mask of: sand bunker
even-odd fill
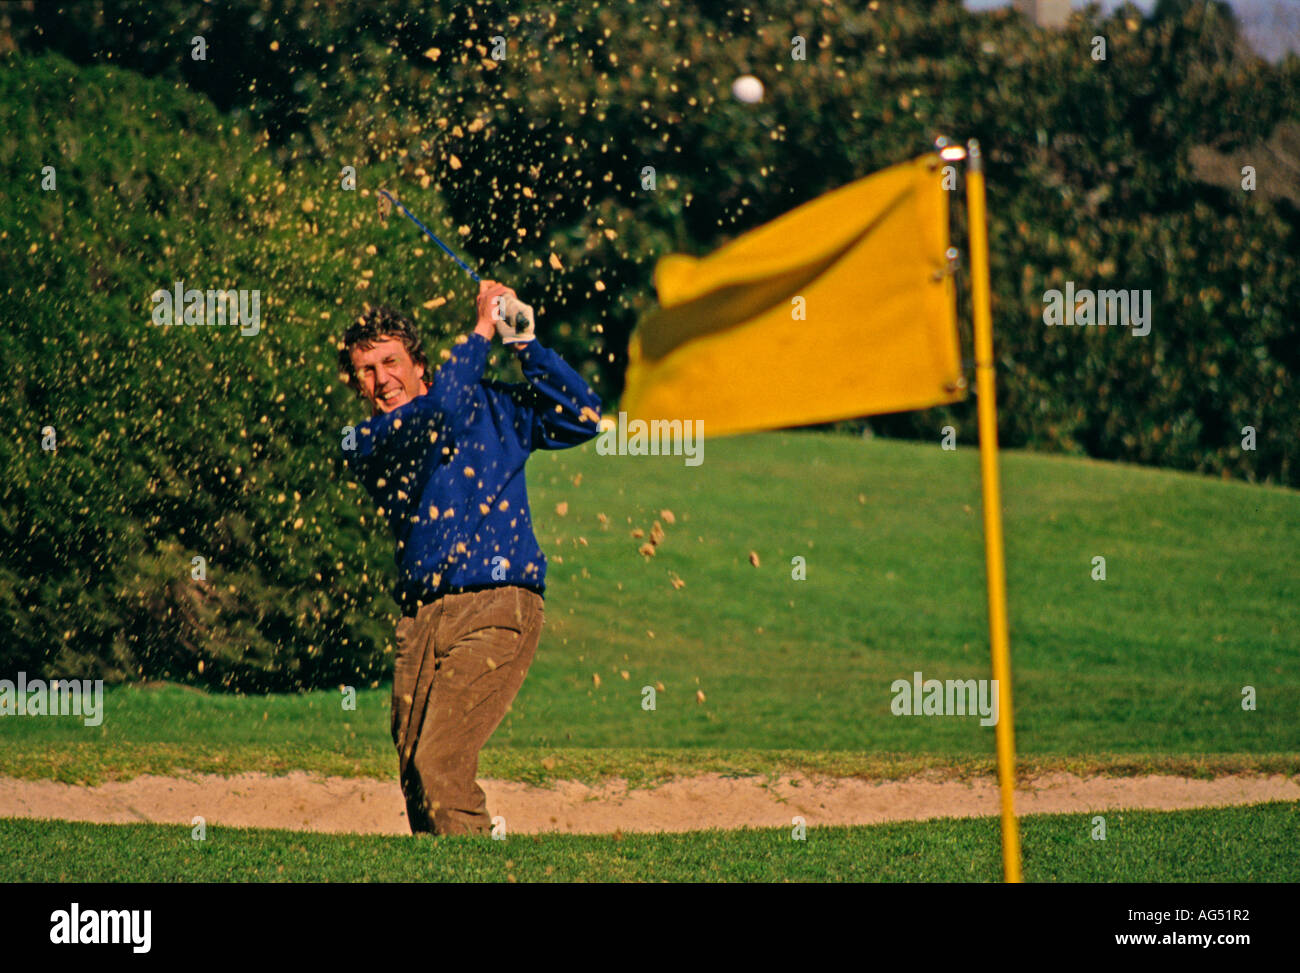
[[[792,775],[734,778],[711,774],[675,780],[652,788],[629,790],[622,780],[594,786],[569,781],[546,787],[496,780],[482,780],[492,815],[505,817],[507,833],[679,832],[714,828],[789,827],[797,815],[810,827],[950,817],[992,816],[1000,813],[995,780],[955,781],[932,776],[880,782]],[[228,777],[203,775],[190,779],[148,776],[92,787],[0,777],[0,817],[54,818],[103,823],[151,822],[190,825],[195,816],[203,816],[208,826],[260,827],[336,833],[409,834],[402,796],[396,781],[318,776],[297,772],[281,777],[250,773]],[[1232,775],[1206,780],[1159,775],[1085,778],[1059,772],[1040,777],[1017,790],[1017,813],[1094,813],[1125,809],[1168,810],[1300,799],[1300,777]]]

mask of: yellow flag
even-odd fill
[[[955,316],[955,294],[948,259],[948,200],[937,155],[928,155],[882,171],[828,193],[740,237],[702,259],[673,253],[657,262],[654,276],[660,307],[645,317],[632,336],[622,410],[629,420],[702,420],[705,434],[719,435],[930,407],[964,398]]]

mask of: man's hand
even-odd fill
[[[491,334],[487,329],[492,328],[501,336],[503,343],[511,345],[523,344],[534,340],[532,309],[520,302],[514,290],[496,282],[484,280],[480,282],[480,291],[478,299],[479,318],[475,331],[491,339]]]
[[[477,318],[475,333],[481,335],[490,341],[496,332],[499,310],[505,301],[515,296],[514,291],[505,285],[491,280],[483,279],[480,284],[477,300]]]

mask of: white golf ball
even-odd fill
[[[733,82],[732,93],[739,101],[750,104],[759,103],[764,97],[764,88],[762,82],[755,76],[747,74],[739,77]]]

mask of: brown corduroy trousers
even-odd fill
[[[392,735],[398,750],[400,777],[412,833],[485,834],[492,830],[484,792],[477,782],[479,751],[502,721],[523,682],[539,642],[544,613],[543,598],[535,592],[519,586],[503,586],[476,591],[450,594],[421,606],[415,616],[403,616],[396,628],[397,647],[392,698]]]

